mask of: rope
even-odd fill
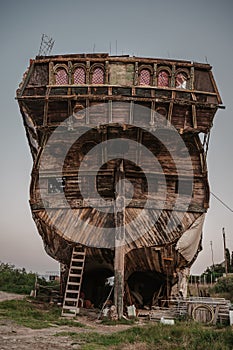
[[[233,210],[226,204],[217,196],[212,192],[210,192],[219,202],[229,210],[232,212],[233,212]]]

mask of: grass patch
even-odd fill
[[[181,321],[172,326],[168,326],[157,323],[149,323],[144,326],[139,326],[133,325],[124,331],[105,334],[94,332],[90,330],[83,332],[60,332],[56,336],[69,336],[72,340],[74,344],[79,344],[81,350],[103,350],[107,349],[116,350],[161,350],[159,349],[168,350],[232,350],[233,346],[233,331],[232,327],[208,326],[186,321]],[[6,318],[15,321],[17,324],[36,329],[46,328],[55,325],[60,326],[65,325],[79,327],[85,327],[82,323],[60,317],[61,309],[58,307],[43,303],[39,304],[33,301],[29,302],[26,299],[22,300],[11,300],[0,303],[0,322]]]
[[[77,327],[86,327],[79,322],[62,318],[60,318],[61,313],[61,309],[56,306],[43,303],[44,304],[40,304],[29,302],[25,299],[22,300],[15,300],[5,301],[0,303],[0,319],[6,318],[15,321],[19,325],[20,325],[34,329],[40,329],[50,327],[53,325],[65,325]]]
[[[133,327],[125,331],[115,333],[108,335],[91,332],[85,333],[62,333],[57,335],[69,336],[79,344],[82,344],[80,349],[85,350],[97,350],[112,349],[116,350],[131,349],[137,349],[137,344],[146,344],[144,349],[157,350],[161,349],[168,350],[172,349],[177,350],[228,350],[232,349],[233,339],[233,333],[231,327],[227,327],[222,329],[217,329],[214,327],[198,325],[196,323],[180,322],[173,326],[169,326],[157,324]]]

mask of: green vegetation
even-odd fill
[[[228,277],[223,277],[219,278],[217,282],[210,290],[211,295],[215,294],[215,295],[220,297],[224,297],[232,302],[233,302],[233,276],[226,276]]]
[[[21,294],[30,294],[31,290],[35,288],[35,283],[37,280],[37,289],[39,288],[40,295],[45,298],[47,295],[47,300],[51,290],[57,290],[59,293],[59,283],[56,281],[47,282],[44,278],[38,278],[36,274],[31,272],[27,273],[24,268],[20,269],[11,264],[5,263],[0,263],[0,290],[7,292]]]
[[[70,336],[76,344],[80,344],[82,350],[97,350],[112,349],[116,350],[129,349],[137,349],[136,344],[137,345],[143,344],[137,348],[140,349],[147,350],[156,350],[162,349],[167,350],[171,349],[176,350],[228,350],[232,349],[233,339],[233,333],[230,327],[218,329],[213,327],[206,327],[193,323],[180,322],[173,326],[168,326],[157,324],[133,327],[125,331],[106,335],[92,332],[84,333],[77,333],[73,332],[67,333],[63,332],[56,335],[59,336]]]
[[[61,313],[61,309],[57,306],[44,303],[38,303],[34,301],[25,299],[23,300],[15,300],[5,301],[0,303],[0,319],[6,318],[15,321],[18,325],[22,325],[34,329],[40,329],[49,327],[53,325],[65,325],[79,327],[85,327],[81,323],[74,320],[65,319],[60,317]]]
[[[223,263],[219,263],[221,264],[216,264],[209,267],[207,267],[207,268],[201,276],[201,279],[203,279],[204,274],[205,276],[206,283],[211,283],[211,281],[213,282],[220,277],[222,277],[225,273],[225,264]],[[233,251],[230,253],[229,249],[226,249],[226,253],[227,267],[228,273],[233,273]]]
[[[80,350],[103,350],[107,349],[116,350],[157,350],[161,349],[166,350],[231,350],[233,347],[233,331],[232,327],[216,326],[208,326],[195,323],[191,321],[176,321],[175,326],[168,326],[157,323],[148,323],[142,326],[136,325],[136,320],[109,321],[105,319],[100,326],[100,331],[103,326],[105,333],[108,329],[107,325],[111,326],[111,330],[114,325],[116,326],[116,332],[110,334],[93,332],[91,329],[85,329],[85,332],[60,332],[55,336],[67,336],[72,339],[73,345],[78,344]],[[58,306],[47,303],[42,303],[37,300],[27,298],[22,300],[13,300],[0,302],[0,320],[9,319],[20,325],[34,329],[38,329],[61,326],[65,325],[75,327],[84,327],[86,326],[74,319],[60,318],[61,310]],[[24,269],[17,269],[12,265],[4,264],[0,264],[0,289],[10,292],[14,292],[29,293],[34,287],[36,275],[31,273],[27,273]],[[219,278],[212,290],[220,296],[227,294],[232,301],[233,299],[233,277],[229,276],[226,278]],[[119,332],[117,329],[121,324],[128,324],[127,330]],[[39,283],[46,285],[46,281],[40,279]]]
[[[170,350],[228,350],[232,349],[233,339],[233,334],[232,327],[215,326],[206,326],[192,322],[185,321],[181,322],[177,321],[174,326],[168,326],[157,323],[149,323],[140,326],[132,324],[124,331],[105,334],[109,331],[107,326],[100,325],[100,331],[104,330],[104,334],[85,329],[85,332],[60,332],[55,336],[67,336],[71,338],[74,344],[78,344],[80,350],[103,350],[107,349],[116,350],[133,350],[155,350],[159,349]],[[0,321],[6,319],[10,319],[19,324],[34,329],[39,329],[56,326],[66,325],[74,327],[85,327],[83,324],[74,320],[70,320],[60,317],[61,309],[57,306],[25,299],[23,300],[17,300],[5,301],[0,303]],[[116,331],[120,324],[116,322]],[[113,327],[111,322],[110,332]]]
[[[17,268],[13,265],[5,263],[0,263],[0,290],[7,292],[17,293],[22,294],[29,294],[32,289],[34,288],[36,275],[33,273],[27,273],[25,269],[19,269]]]

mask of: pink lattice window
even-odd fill
[[[167,71],[163,70],[159,72],[158,77],[158,86],[161,87],[168,87],[169,85],[169,75]]]
[[[147,69],[142,69],[140,73],[140,78],[139,85],[150,85],[150,71]]]
[[[56,71],[56,85],[64,85],[68,84],[68,75],[65,69],[61,68]]]
[[[187,75],[184,73],[178,73],[176,76],[176,82],[175,80],[176,88],[181,88],[186,89],[187,87]]]
[[[80,67],[79,67],[75,69],[74,74],[74,84],[85,84],[86,80],[86,77],[84,68]]]
[[[101,68],[98,67],[93,70],[92,79],[92,84],[104,84],[104,72],[102,68]]]

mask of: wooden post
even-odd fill
[[[227,276],[228,273],[227,259],[226,250],[226,246],[225,231],[223,227],[222,229],[223,237],[224,252],[225,268],[225,272]]]
[[[211,240],[210,242],[211,252],[212,258],[212,262],[211,277],[211,287],[213,283],[213,276],[215,267],[214,264],[213,249],[213,245]]]
[[[115,175],[115,189],[118,182],[118,192],[116,195],[116,202],[114,210],[115,224],[116,227],[115,232],[115,248],[114,271],[115,278],[114,299],[114,303],[117,309],[118,318],[120,319],[123,317],[123,313],[124,281],[124,270],[125,248],[125,207],[124,209],[125,201],[125,188],[123,180],[124,178],[123,160],[122,159],[120,166],[117,167]]]

